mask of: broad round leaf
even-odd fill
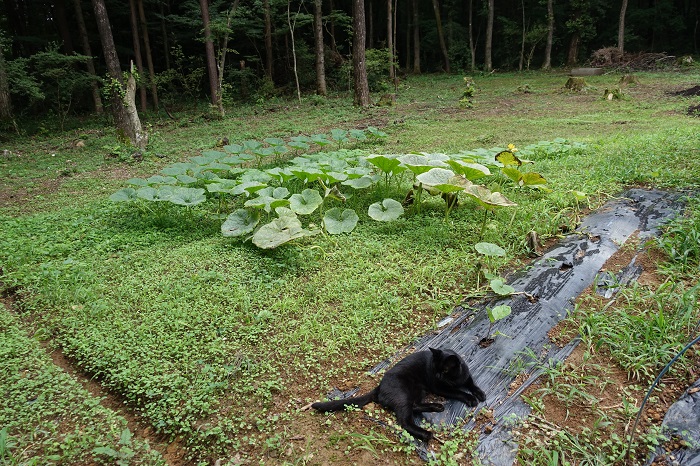
[[[371,155],[365,159],[379,168],[382,172],[387,173],[391,173],[396,174],[400,172],[405,170],[405,168],[400,166],[401,162],[395,157],[382,155]]]
[[[462,175],[469,180],[475,180],[492,174],[486,166],[476,163],[459,160],[449,160],[445,162],[457,173]]]
[[[400,202],[390,198],[386,198],[381,203],[377,202],[369,206],[368,211],[368,215],[374,220],[387,222],[395,220],[404,213],[404,209]]]
[[[231,145],[226,145],[222,148],[228,153],[233,154],[239,154],[245,150],[245,148],[241,145],[235,144],[229,144]]]
[[[137,199],[136,190],[132,188],[124,188],[112,194],[109,199],[114,202],[129,202]]]
[[[172,186],[165,186],[158,189],[148,186],[145,187],[143,187],[136,191],[136,195],[140,198],[150,201],[168,201],[172,193]]]
[[[186,174],[181,174],[176,176],[177,180],[181,183],[186,185],[195,183],[199,181],[197,178],[190,176]]]
[[[498,245],[492,243],[486,242],[480,242],[474,245],[477,252],[486,256],[494,256],[503,257],[506,255],[506,251]]]
[[[248,181],[240,184],[233,189],[233,194],[236,195],[246,193],[247,196],[266,187],[266,184],[254,181]]]
[[[453,171],[442,168],[433,168],[428,171],[424,173],[420,174],[416,178],[417,180],[427,186],[432,186],[434,187],[439,185],[448,184],[450,179],[456,175]]]
[[[174,190],[169,198],[170,202],[189,207],[199,204],[206,201],[205,190],[200,188],[189,188],[181,187]]]
[[[313,189],[306,189],[300,194],[293,194],[290,198],[290,208],[299,215],[308,215],[314,212],[323,202],[323,200],[319,192]]]
[[[302,228],[301,222],[294,216],[284,216],[274,220],[268,224],[264,225],[257,230],[253,236],[252,240],[255,245],[263,249],[273,249],[294,239],[315,234]]]
[[[252,232],[259,222],[260,216],[260,211],[254,211],[252,212],[245,209],[239,209],[228,216],[228,217],[221,227],[222,235],[225,237],[235,237],[244,235]]]
[[[512,310],[510,306],[506,305],[499,305],[487,311],[489,319],[493,323],[506,317],[511,314]]]
[[[492,192],[485,187],[480,185],[473,184],[464,189],[465,193],[473,197],[481,205],[485,208],[492,210],[501,207],[510,207],[517,206],[517,204],[509,200],[499,192]]]
[[[509,150],[505,150],[500,152],[495,156],[495,160],[501,163],[505,166],[510,166],[512,165],[517,166],[521,166],[523,162]]]
[[[349,233],[353,231],[358,222],[359,218],[355,211],[351,209],[343,209],[338,206],[327,211],[324,216],[323,223],[328,233],[333,234]]]
[[[348,179],[340,184],[344,185],[349,186],[355,189],[362,189],[370,187],[373,183],[372,177],[368,176],[363,176],[359,178]]]
[[[497,294],[503,296],[508,296],[514,293],[515,289],[511,286],[504,283],[504,281],[500,278],[496,278],[490,281],[490,285],[493,291]]]
[[[518,181],[518,186],[525,186],[542,185],[547,183],[546,179],[540,174],[535,172],[527,172],[529,173],[524,173]]]
[[[153,175],[146,180],[148,185],[159,184],[175,185],[177,182],[176,178],[171,176],[167,176]]]

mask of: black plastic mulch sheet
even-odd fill
[[[547,333],[573,309],[573,301],[598,278],[603,286],[610,277],[598,274],[605,262],[636,232],[642,240],[658,233],[658,227],[669,220],[682,209],[681,195],[677,193],[637,189],[632,189],[608,203],[586,218],[574,234],[569,235],[526,270],[509,281],[517,292],[525,292],[536,299],[530,299],[524,295],[515,295],[507,299],[484,302],[474,308],[457,307],[452,315],[440,323],[438,332],[424,337],[396,357],[379,364],[372,372],[384,369],[408,353],[433,347],[453,349],[467,361],[478,385],[485,391],[488,400],[474,409],[479,410],[485,406],[493,411],[492,430],[481,432],[478,449],[483,464],[511,466],[515,459],[518,447],[511,434],[511,426],[529,415],[530,407],[521,400],[520,393],[540,375],[536,369],[530,369],[531,375],[515,393],[508,394],[509,387],[515,378],[514,367],[519,368],[531,357],[541,361],[561,361],[571,353],[577,344],[577,339],[561,349],[551,342]],[[466,415],[468,407],[459,402],[447,399],[443,413],[425,413],[425,417],[430,423],[451,425]],[[490,331],[491,335],[499,332],[490,346],[482,347],[478,343],[490,332],[486,308],[506,303],[512,307],[511,315],[495,323]],[[639,271],[634,262],[614,282],[634,280]],[[425,460],[432,455],[422,444],[419,449]],[[465,429],[476,428],[473,420],[466,424]],[[606,294],[612,287],[598,286]]]
[[[658,460],[664,460],[664,464],[691,466],[700,466],[700,380],[698,380],[670,407],[665,416],[662,424],[663,432],[667,435],[679,438],[686,442],[688,447],[666,452],[663,447],[659,447],[645,464],[649,465]]]

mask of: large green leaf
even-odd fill
[[[257,191],[258,197],[246,201],[244,205],[247,207],[263,208],[267,213],[271,212],[273,208],[289,205],[290,201],[286,198],[289,194],[287,187],[278,187],[276,188],[270,187]]]
[[[136,195],[140,198],[150,201],[168,201],[173,191],[173,186],[164,186],[159,188],[155,188],[148,186],[140,188],[136,191]]]
[[[296,216],[290,215],[284,215],[261,227],[254,234],[252,240],[255,245],[263,249],[273,249],[292,240],[303,237],[313,235],[319,233],[303,229],[301,223]]]
[[[306,189],[300,194],[293,194],[290,198],[290,208],[296,213],[302,215],[308,215],[312,213],[323,203],[323,199],[318,191],[313,189]]]
[[[229,144],[231,145],[226,145],[222,148],[228,153],[237,155],[238,154],[239,154],[245,150],[245,147],[241,145],[237,144]]]
[[[281,138],[273,137],[269,137],[264,139],[264,141],[272,146],[282,146],[286,143]]]
[[[492,243],[486,242],[480,242],[476,244],[475,243],[474,247],[476,251],[483,255],[488,256],[492,256],[503,257],[506,255],[506,251],[498,245]]]
[[[457,173],[463,176],[469,180],[475,180],[492,174],[486,165],[460,160],[449,160],[445,162]]]
[[[172,176],[167,176],[153,175],[146,180],[148,185],[159,184],[174,185],[177,183],[177,179]]]
[[[264,183],[262,183],[255,181],[248,181],[240,184],[236,186],[233,190],[233,195],[239,195],[245,193],[247,196],[268,186]]]
[[[234,180],[224,179],[219,179],[217,182],[208,184],[206,186],[207,191],[212,192],[228,193],[232,193],[234,189],[238,184],[238,182]]]
[[[517,204],[509,200],[499,192],[492,192],[483,186],[472,184],[464,189],[465,193],[471,196],[483,207],[490,210],[502,207],[510,207],[517,206]]]
[[[455,176],[453,171],[442,168],[431,168],[428,172],[422,173],[415,178],[422,183],[424,188],[429,190],[432,194],[436,194],[432,190],[436,190],[442,193],[452,193],[464,190],[467,186],[471,186],[471,182],[460,176]]]
[[[229,215],[221,227],[222,235],[225,237],[238,237],[252,232],[259,222],[260,216],[260,211],[251,211],[244,209],[239,209]]]
[[[491,289],[497,294],[503,296],[508,296],[514,293],[515,289],[511,286],[504,283],[503,279],[499,277],[491,280],[490,285]]]
[[[324,216],[323,223],[328,233],[333,234],[349,233],[353,231],[358,222],[359,218],[355,211],[351,209],[343,209],[338,206],[327,211]]]
[[[138,197],[135,189],[131,188],[124,188],[112,194],[109,199],[114,202],[128,202],[136,200]]]
[[[179,187],[174,189],[168,200],[175,204],[190,207],[206,201],[205,190],[201,188],[193,188]]]
[[[410,154],[399,156],[398,159],[399,161],[416,175],[419,175],[427,172],[436,167],[447,167],[447,164],[440,160],[431,159],[424,155]]]
[[[374,182],[373,178],[366,175],[359,178],[354,178],[346,180],[341,183],[343,185],[349,186],[355,189],[362,189],[370,187]]]
[[[390,198],[386,198],[381,202],[377,202],[369,206],[368,215],[374,220],[387,222],[395,220],[404,213],[404,209],[400,202]]]
[[[365,159],[379,168],[383,172],[389,174],[389,173],[396,174],[401,172],[406,168],[401,166],[401,162],[394,156],[378,155],[371,155]]]
[[[521,177],[518,181],[518,186],[532,186],[543,185],[547,183],[546,179],[540,174],[535,172],[526,172],[528,173],[523,173]]]

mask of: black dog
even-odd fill
[[[442,403],[424,403],[423,399],[428,392],[448,398],[456,399],[472,407],[485,400],[485,394],[474,382],[467,365],[458,354],[451,350],[444,350],[429,348],[429,351],[421,351],[408,356],[400,361],[392,368],[386,372],[378,387],[362,396],[333,401],[312,403],[311,407],[319,411],[325,412],[342,410],[349,405],[361,407],[371,402],[377,402],[395,413],[399,424],[415,438],[428,442],[432,437],[432,433],[415,424],[413,415],[424,412],[440,412],[445,409]]]

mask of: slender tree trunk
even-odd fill
[[[366,38],[365,15],[364,0],[353,0],[353,49],[352,53],[353,59],[354,83],[354,104],[363,108],[368,107],[370,103],[365,56]]]
[[[266,54],[265,65],[265,71],[268,78],[273,82],[273,59],[272,32],[272,26],[269,0],[264,0],[263,3],[265,27],[264,34],[265,50]]]
[[[108,16],[104,0],[91,0],[95,12],[95,16],[107,67],[111,79],[126,91],[126,96],[123,100],[119,92],[114,92],[112,98],[112,106],[116,125],[123,137],[128,139],[132,145],[140,149],[144,149],[148,141],[148,135],[142,129],[134,101],[134,92],[135,82],[131,74],[126,87],[122,77],[121,69],[112,34]]]
[[[469,0],[468,11],[468,30],[470,53],[470,67],[471,71],[476,70],[476,49],[473,37],[473,0]]]
[[[396,66],[398,63],[398,57],[397,34],[397,6],[398,0],[394,0],[393,10],[392,33],[392,46],[391,48],[392,66],[394,69],[394,77],[396,77]],[[394,78],[395,87],[397,82]]]
[[[330,20],[330,29],[331,43],[331,47],[332,51],[337,53],[337,46],[335,38],[335,22],[333,18],[333,13],[335,9],[334,2],[334,0],[330,0],[330,9],[331,13]]]
[[[547,37],[544,62],[542,67],[545,71],[551,69],[551,55],[553,42],[554,24],[554,17],[553,0],[547,0]]]
[[[621,57],[624,53],[624,48],[625,26],[625,19],[626,11],[628,4],[628,0],[622,0],[622,3],[620,13],[619,21],[618,40],[618,47]]]
[[[374,5],[372,1],[368,0],[369,14],[367,15],[368,19],[368,38],[366,46],[367,48],[372,49],[374,46]]]
[[[493,28],[494,20],[495,0],[488,0],[488,14],[486,35],[485,48],[485,70],[489,72],[493,70],[492,57],[492,50]]]
[[[13,115],[11,97],[9,91],[9,84],[6,69],[6,64],[4,56],[3,43],[0,35],[0,121],[13,120]]]
[[[393,8],[392,0],[387,0],[387,44],[389,64],[389,79],[393,82],[395,78],[394,56],[393,25]]]
[[[217,65],[217,95],[219,96],[217,106],[220,115],[223,119],[225,112],[223,105],[223,83],[227,50],[228,50],[229,33],[234,13],[238,6],[240,0],[235,0],[231,7],[227,13],[226,29],[220,45],[220,50],[219,59]]]
[[[139,33],[138,30],[137,12],[136,11],[135,0],[129,0],[130,12],[130,20],[132,32],[132,39],[134,50],[134,55],[138,72],[141,77],[143,77],[143,66],[141,54]],[[141,112],[145,112],[147,108],[147,102],[146,89],[143,85],[139,86]]]
[[[522,14],[522,26],[521,43],[521,47],[519,63],[519,71],[522,71],[523,69],[525,59],[524,58],[525,51],[526,31],[526,20],[524,0],[521,0]]]
[[[94,64],[93,56],[85,23],[82,9],[81,0],[73,0],[76,20],[81,41],[83,54],[90,58],[86,61],[86,66],[89,74],[92,76],[91,89],[95,111],[99,114],[103,114],[103,106]]]
[[[210,20],[207,0],[199,0],[205,37],[205,46],[211,98],[211,103],[218,108],[221,98],[218,92],[218,78],[214,48],[209,22]]]
[[[165,59],[165,64],[166,70],[170,70],[170,60],[169,55],[170,55],[168,35],[165,18],[165,14],[163,4],[161,1],[160,5],[161,27],[161,32],[163,39],[163,55]]]
[[[411,69],[411,43],[412,25],[411,20],[412,16],[409,9],[410,5],[405,9],[406,13],[405,47],[404,45],[406,58],[405,63],[405,68],[407,71]]]
[[[70,29],[66,17],[66,11],[65,0],[57,0],[54,4],[54,12],[56,21],[61,39],[63,42],[63,49],[66,55],[72,55],[74,51]]]
[[[445,70],[448,74],[450,71],[450,66],[447,47],[446,44],[442,25],[440,9],[439,0],[432,0],[432,3],[436,20],[437,26],[437,31],[441,50],[443,57],[443,61]]]
[[[316,76],[317,94],[325,96],[327,93],[325,74],[325,61],[323,36],[322,13],[322,0],[314,0],[314,32],[315,54],[315,66]]]
[[[413,74],[421,74],[420,48],[420,42],[419,19],[418,0],[412,0],[413,28]]]
[[[143,0],[137,0],[137,4],[142,33],[146,55],[147,66],[149,71],[148,81],[150,85],[154,106],[156,110],[159,108],[159,103],[158,99],[157,88],[154,77],[155,76],[153,59],[151,50],[150,41],[148,30],[148,25],[145,14]]]
[[[301,103],[300,85],[298,76],[297,61],[295,45],[295,39],[294,34],[297,16],[298,16],[298,12],[294,15],[294,20],[292,23],[291,17],[291,13],[290,8],[291,2],[292,1],[288,0],[287,9],[287,15],[288,23],[290,31],[290,35],[292,48],[293,68],[295,79],[298,100]],[[301,3],[298,7],[301,8]]]

